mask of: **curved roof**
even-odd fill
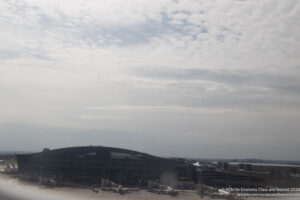
[[[50,157],[62,158],[67,157],[75,157],[79,155],[93,153],[98,153],[100,154],[104,152],[107,152],[112,153],[110,152],[118,153],[129,154],[142,156],[148,159],[166,159],[164,158],[154,156],[144,153],[136,151],[125,149],[112,147],[94,146],[81,146],[79,147],[70,147],[57,149],[51,150],[47,150],[42,152],[30,154],[26,154],[29,155],[35,156]]]

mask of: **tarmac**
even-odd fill
[[[175,200],[179,199],[188,200],[209,200],[214,199],[207,196],[201,198],[199,194],[196,193],[196,191],[180,191],[177,196],[161,195],[154,193],[149,192],[145,190],[141,190],[128,193],[123,195],[109,191],[103,191],[99,190],[97,193],[92,190],[92,188],[82,188],[60,187],[56,187],[52,188],[35,184],[25,182],[7,175],[0,174],[0,200]],[[258,197],[254,198],[244,198],[250,200],[266,200],[275,199],[294,200],[299,199],[299,197],[293,198],[263,198]]]

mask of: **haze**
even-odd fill
[[[121,147],[147,152],[155,155],[212,158],[251,158],[300,160],[300,122],[300,3],[296,0],[219,0],[214,1],[200,0],[116,0],[110,1],[82,0],[48,1],[26,0],[10,1],[0,0],[0,151],[41,151],[44,147],[55,148],[68,146],[97,145]]]

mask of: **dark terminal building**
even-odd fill
[[[179,178],[183,176],[187,176],[188,167],[185,166],[185,161],[177,159],[170,159],[152,156],[148,154],[135,151],[116,148],[97,146],[88,146],[86,147],[74,147],[51,150],[45,149],[43,152],[23,155],[17,155],[18,167],[19,173],[37,178],[41,177],[45,177],[60,181],[67,181],[90,184],[97,184],[103,179],[108,179],[117,183],[134,185],[138,183],[145,182],[149,180],[157,180],[161,178],[164,173],[173,173]]]

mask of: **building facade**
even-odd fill
[[[69,181],[89,184],[93,183],[94,184],[100,183],[101,179],[108,179],[120,184],[135,184],[150,180],[158,180],[165,173],[183,174],[177,170],[182,168],[185,164],[182,160],[162,158],[135,151],[117,148],[97,146],[89,146],[85,147],[74,147],[51,150],[45,149],[43,152],[23,155],[17,155],[18,167],[19,173],[38,178],[39,177],[46,177],[61,181]]]

